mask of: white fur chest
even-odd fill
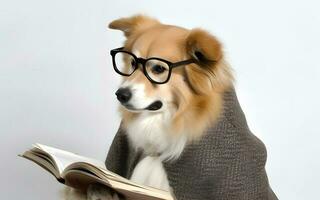
[[[160,113],[143,113],[131,122],[127,124],[127,131],[129,139],[133,145],[137,149],[141,149],[147,155],[155,156],[160,156],[160,160],[167,160],[174,159],[179,157],[185,146],[187,141],[187,136],[184,134],[172,133],[170,127],[170,123],[171,119],[169,114],[165,114],[166,112],[162,112]]]
[[[170,188],[168,180],[167,175],[163,167],[162,162],[159,157],[156,157],[148,156],[144,158],[136,165],[136,166],[130,179],[130,180],[135,181],[134,182],[164,190],[169,191],[170,191]]]
[[[135,148],[143,151],[146,157],[139,162],[136,166],[131,177],[132,180],[138,183],[170,191],[167,175],[163,167],[162,161],[178,158],[185,146],[187,139],[186,135],[173,133],[170,132],[170,118],[163,113],[143,113],[133,121],[126,126],[129,139]]]

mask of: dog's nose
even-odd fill
[[[122,103],[127,103],[130,99],[132,95],[132,94],[129,88],[121,88],[117,90],[115,94],[116,94],[118,100]]]

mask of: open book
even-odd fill
[[[33,148],[23,153],[21,156],[30,160],[41,166],[57,178],[58,181],[75,189],[84,190],[92,183],[97,183],[102,184],[113,189],[119,193],[125,196],[126,199],[131,200],[170,200],[174,199],[169,192],[150,187],[137,184],[106,169],[105,164],[99,161],[81,156],[62,150],[40,144],[34,144]]]

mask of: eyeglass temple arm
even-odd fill
[[[194,59],[191,59],[187,60],[174,63],[171,64],[172,68],[177,67],[183,65],[185,65],[193,63],[198,63],[198,61]]]
[[[200,64],[198,60],[194,59],[190,59],[188,60],[182,61],[175,63],[173,63],[171,64],[172,68],[177,67],[182,65],[186,65],[189,64],[194,63],[199,65]],[[215,63],[218,61],[212,60],[208,60],[208,62]]]

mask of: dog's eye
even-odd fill
[[[160,74],[162,73],[167,69],[161,65],[153,65],[152,68],[152,72],[155,74]]]
[[[135,59],[132,59],[131,62],[131,66],[134,67],[136,66],[136,62]]]

